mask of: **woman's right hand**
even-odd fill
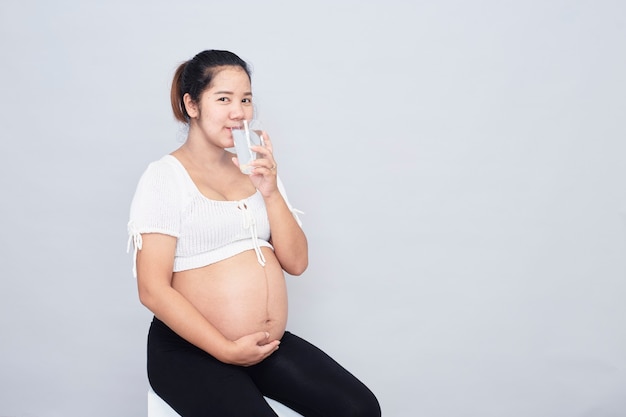
[[[241,366],[252,366],[262,361],[273,353],[279,348],[280,340],[269,341],[269,333],[265,332],[258,332],[253,334],[242,337],[232,342],[225,358],[224,362]]]

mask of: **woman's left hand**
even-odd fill
[[[257,158],[249,164],[253,167],[253,168],[250,178],[253,184],[264,197],[268,197],[278,190],[277,183],[277,165],[273,155],[273,150],[272,143],[266,132],[262,131],[263,132],[258,132],[265,146],[252,146],[250,149],[257,154]]]

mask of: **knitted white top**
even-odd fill
[[[177,242],[174,261],[174,272],[197,268],[217,262],[247,250],[254,249],[260,264],[265,266],[265,260],[260,248],[264,246],[271,248],[269,222],[263,198],[258,190],[248,198],[238,201],[228,201],[212,200],[201,194],[182,164],[173,155],[166,155],[159,160],[151,163],[141,177],[132,201],[128,226],[129,240],[127,249],[134,245],[134,260],[133,273],[136,277],[136,263],[137,251],[142,249],[141,233],[160,233],[177,237]],[[287,199],[282,182],[278,178],[278,188],[300,226],[300,220],[297,215],[299,211],[292,208]]]

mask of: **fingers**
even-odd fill
[[[264,351],[265,350],[271,353],[277,349],[281,341],[278,340],[269,341],[270,333],[266,332],[259,332],[254,335],[258,346],[262,347]]]
[[[252,335],[255,339],[256,340],[258,345],[265,345],[270,336],[269,332],[259,332]]]
[[[276,161],[273,156],[273,148],[272,143],[268,136],[265,132],[259,131],[259,136],[261,140],[262,145],[260,146],[255,145],[250,147],[252,151],[257,153],[257,159],[250,164],[256,168],[265,168],[271,173],[275,172],[277,167]]]
[[[259,363],[268,357],[276,351],[279,347],[280,341],[276,340],[261,346],[257,345],[255,351],[249,357],[242,361],[242,366],[251,366]]]
[[[261,346],[262,355],[262,359],[259,362],[263,360],[272,354],[277,350],[278,350],[280,343],[280,341],[276,340],[265,345]]]
[[[259,136],[261,141],[261,145],[267,148],[271,152],[273,153],[273,146],[269,136],[265,131],[259,131],[257,132]]]
[[[237,352],[235,353],[231,363],[242,366],[251,366],[260,362],[269,356],[277,350],[281,341],[277,340],[269,341],[270,334],[262,331],[249,335],[243,337],[234,342],[237,347]]]
[[[257,158],[248,165],[254,168],[254,174],[259,174],[265,176],[271,176],[273,173],[275,176],[277,169],[277,165],[272,155],[270,154],[259,155],[263,152],[257,151],[262,147],[251,147],[252,151],[257,152]]]

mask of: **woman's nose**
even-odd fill
[[[230,117],[233,119],[243,119],[245,115],[244,109],[242,104],[240,103],[234,103],[232,109],[231,107]]]

